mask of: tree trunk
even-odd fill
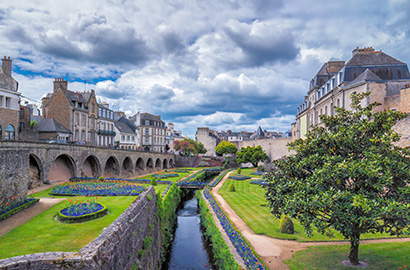
[[[354,265],[358,265],[359,263],[359,258],[358,258],[360,239],[360,235],[356,236],[352,238],[351,237],[350,243],[351,241],[351,245],[350,252],[348,257],[349,259],[351,264]]]

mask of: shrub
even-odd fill
[[[294,226],[292,220],[286,215],[284,216],[283,216],[280,222],[280,232],[283,233],[290,234],[294,234]]]
[[[237,170],[237,174],[241,174],[241,168],[238,168]]]
[[[104,181],[105,180],[103,176],[101,176],[97,179],[100,181]]]
[[[157,185],[156,179],[153,175],[153,177],[151,177],[150,185],[155,186]]]
[[[236,190],[234,184],[232,183],[229,187],[229,191],[231,192],[235,192]]]
[[[235,175],[227,177],[230,179],[237,180],[244,180],[249,179],[252,177],[245,175]]]

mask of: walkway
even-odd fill
[[[12,230],[17,227],[23,224],[33,218],[49,208],[62,201],[66,199],[44,198],[40,198],[40,201],[33,206],[29,208],[23,210],[5,220],[0,222],[0,237],[4,235]],[[50,185],[43,185],[32,190],[29,190],[29,193],[41,191],[60,184],[60,182],[55,182]]]
[[[294,240],[283,240],[269,237],[265,235],[259,235],[254,233],[251,229],[237,214],[223,198],[217,193],[230,174],[229,172],[218,184],[218,185],[211,190],[211,192],[220,205],[223,210],[237,228],[251,245],[258,255],[261,257],[268,269],[276,270],[281,269],[289,269],[283,260],[289,260],[295,252],[305,249],[309,246],[316,245],[340,245],[351,244],[347,241],[327,242],[305,242],[301,243]],[[361,244],[366,243],[397,242],[410,241],[410,238],[402,238],[398,239],[393,239],[361,240]]]

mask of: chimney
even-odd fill
[[[64,92],[66,92],[68,88],[68,82],[63,79],[65,78],[55,78],[54,85],[54,92],[56,92],[57,88],[60,87],[62,88]]]
[[[4,58],[2,60],[2,66],[4,73],[10,75],[11,77],[12,71],[12,61],[9,56],[7,59],[5,55]]]

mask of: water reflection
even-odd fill
[[[191,199],[186,201],[183,208],[178,211],[177,226],[175,234],[175,238],[173,244],[168,269],[173,270],[183,270],[187,269],[191,270],[202,269],[213,269],[206,249],[202,237],[202,233],[200,229],[200,218],[198,215],[198,202],[195,196]]]

